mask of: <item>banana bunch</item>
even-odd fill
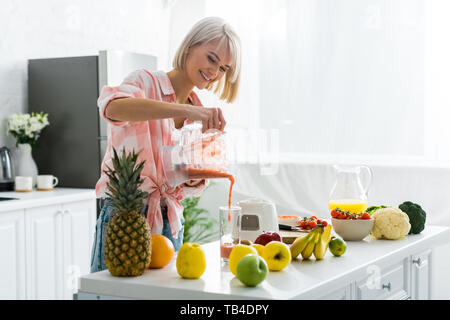
[[[330,224],[325,227],[319,225],[306,235],[300,236],[294,241],[290,247],[291,254],[293,259],[294,259],[301,254],[303,259],[309,259],[313,253],[317,260],[323,259],[324,255],[325,256],[328,245],[331,239],[331,232],[332,228]]]

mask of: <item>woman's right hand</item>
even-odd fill
[[[203,126],[201,131],[204,132],[209,129],[217,129],[223,131],[225,127],[226,123],[221,108],[211,107],[202,107],[198,106],[186,105],[186,110],[187,112],[186,116],[188,120],[195,121],[202,121]]]

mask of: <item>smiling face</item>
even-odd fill
[[[186,60],[185,69],[186,75],[190,82],[199,89],[205,89],[209,84],[220,80],[231,67],[231,56],[226,42],[219,43],[221,42],[218,40],[214,40],[209,42],[194,46],[189,49]]]

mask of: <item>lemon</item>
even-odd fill
[[[329,248],[331,253],[335,256],[340,256],[345,253],[346,249],[346,245],[345,241],[339,238],[334,238],[336,239],[331,240],[329,244]]]
[[[191,279],[199,279],[204,272],[206,268],[206,261],[204,252],[202,248],[199,244],[195,243],[189,243],[187,242],[182,245],[177,255],[176,264],[177,271],[180,276],[184,278]]]

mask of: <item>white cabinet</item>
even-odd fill
[[[57,299],[61,294],[59,278],[62,270],[62,259],[60,259],[62,252],[62,217],[59,205],[47,206],[25,209],[25,220],[27,240],[27,299]]]
[[[410,260],[411,266],[411,298],[415,300],[426,300],[431,298],[431,269],[430,265],[431,255],[431,249],[424,252],[416,255],[412,255]]]
[[[72,299],[78,288],[79,276],[89,273],[91,249],[94,236],[96,216],[96,206],[95,193],[82,193],[78,190],[66,196],[55,196],[45,201],[27,202],[24,209],[7,211],[0,211],[0,299]]]
[[[343,287],[332,291],[321,298],[321,300],[351,300],[352,298],[352,285],[347,285]]]
[[[382,268],[377,265],[371,265],[368,269],[369,276],[356,283],[356,299],[361,300],[380,300],[391,299],[396,300],[405,299],[409,299],[409,283],[407,267],[407,261],[403,260],[391,266]]]
[[[89,273],[90,261],[90,251],[92,244],[96,213],[93,201],[79,201],[70,203],[27,209],[25,214],[26,222],[28,255],[27,274],[28,278],[27,299],[72,299],[73,294],[77,292],[78,279],[80,275]]]
[[[364,300],[383,300],[387,299],[398,300],[410,299],[417,300],[426,300],[431,299],[431,249],[412,255],[387,267],[385,266],[381,267],[375,264],[369,266],[366,271],[368,275],[359,280],[339,289],[333,291],[322,298],[324,299],[342,299],[347,300],[351,299]]]
[[[78,280],[80,276],[90,272],[90,265],[91,249],[94,237],[96,216],[96,208],[95,203],[89,202],[75,202],[62,205],[63,227],[64,232],[63,241],[63,290],[62,299],[72,299],[74,293],[76,293],[78,288]]]
[[[25,235],[24,210],[16,210],[6,213],[0,215],[0,299],[26,299],[25,284]]]

